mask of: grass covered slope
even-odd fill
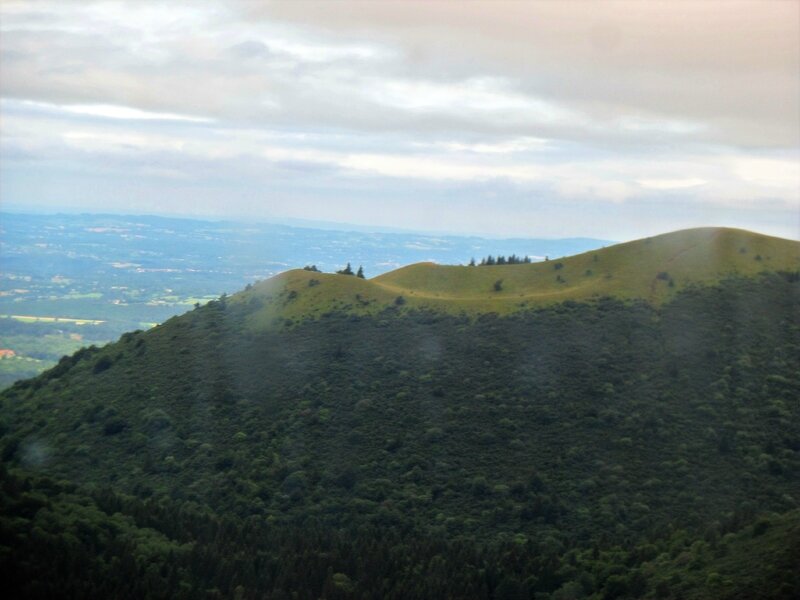
[[[420,263],[401,268],[369,280],[297,270],[286,272],[232,299],[239,302],[262,303],[263,308],[253,318],[254,324],[267,325],[278,319],[316,318],[333,310],[361,314],[373,314],[396,304],[403,310],[421,308],[452,314],[509,313],[570,300],[583,301],[601,297],[612,297],[626,300],[642,299],[655,304],[662,303],[692,284],[710,285],[730,275],[748,276],[767,271],[797,271],[800,267],[800,243],[741,230],[722,228],[701,228],[681,231],[621,244],[579,255],[530,264],[470,267]]]

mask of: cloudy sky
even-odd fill
[[[798,239],[800,231],[800,1],[573,2],[265,1],[120,2],[3,0],[0,4],[0,201],[5,208],[171,214],[267,220],[309,219],[424,230],[510,236],[589,236],[624,240],[692,225],[731,225]]]

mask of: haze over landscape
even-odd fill
[[[0,6],[0,573],[4,597],[247,600],[467,599],[488,600],[797,600],[800,586],[800,2],[638,1],[146,1],[6,0]]]

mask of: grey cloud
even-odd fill
[[[393,43],[404,48],[413,71],[434,77],[441,69],[441,57],[477,72],[501,73],[521,83],[526,90],[576,106],[596,118],[631,112],[711,123],[708,140],[748,145],[779,146],[798,145],[800,123],[797,108],[800,98],[800,4],[793,2],[754,2],[712,1],[685,3],[631,1],[625,2],[427,2],[423,11],[415,2],[302,2],[242,3],[243,10],[260,16]]]
[[[2,84],[2,190],[10,200],[32,197],[105,205],[119,188],[118,204],[133,199],[149,208],[168,196],[175,210],[236,211],[299,217],[357,215],[374,222],[416,227],[433,220],[463,230],[522,231],[526,222],[558,222],[565,235],[583,226],[585,233],[616,218],[631,224],[637,219],[678,223],[668,205],[686,206],[686,224],[707,224],[702,215],[742,215],[736,223],[757,222],[753,206],[763,206],[785,227],[800,204],[798,81],[800,31],[797,3],[723,3],[403,2],[131,2],[119,4],[44,1],[0,3],[0,80]],[[179,122],[175,115],[209,118],[202,122]],[[512,150],[519,138],[535,138],[536,142]]]
[[[750,4],[729,2],[682,5],[680,10],[655,3],[597,4],[510,2],[420,3],[343,1],[207,4],[223,10],[199,30],[166,27],[162,37],[131,23],[109,31],[82,29],[78,11],[73,23],[63,12],[52,18],[52,33],[39,12],[35,31],[11,25],[2,35],[4,96],[60,103],[90,102],[129,105],[146,110],[176,112],[249,122],[261,126],[310,126],[372,131],[450,132],[455,134],[524,135],[615,144],[674,142],[679,139],[764,147],[782,147],[798,145],[798,30],[795,3]],[[446,103],[421,109],[393,106],[381,97],[380,85],[397,81],[452,88],[455,99],[468,82],[487,77],[503,78],[512,92],[533,102],[545,100],[583,117],[559,122],[532,119],[525,111],[509,108],[474,112]],[[618,126],[620,116],[684,122],[697,129],[691,132],[657,131],[646,134]],[[269,38],[276,24],[291,34],[300,52],[272,50]],[[336,51],[358,44],[377,50],[379,57],[368,61],[351,51],[336,59]],[[330,48],[331,60],[317,62],[306,56],[315,44]]]

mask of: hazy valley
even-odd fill
[[[430,260],[446,264],[465,264],[472,258],[494,253],[529,255],[536,261],[576,253],[610,243],[591,239],[538,240],[534,239],[491,240],[474,237],[440,236],[406,233],[381,233],[304,227],[259,223],[220,222],[146,216],[92,215],[38,215],[2,213],[0,222],[0,389],[18,379],[33,376],[54,365],[59,358],[83,346],[108,343],[127,331],[146,329],[188,309],[288,269],[314,264],[322,271],[335,272],[349,263],[363,267],[370,278],[408,263]]]

